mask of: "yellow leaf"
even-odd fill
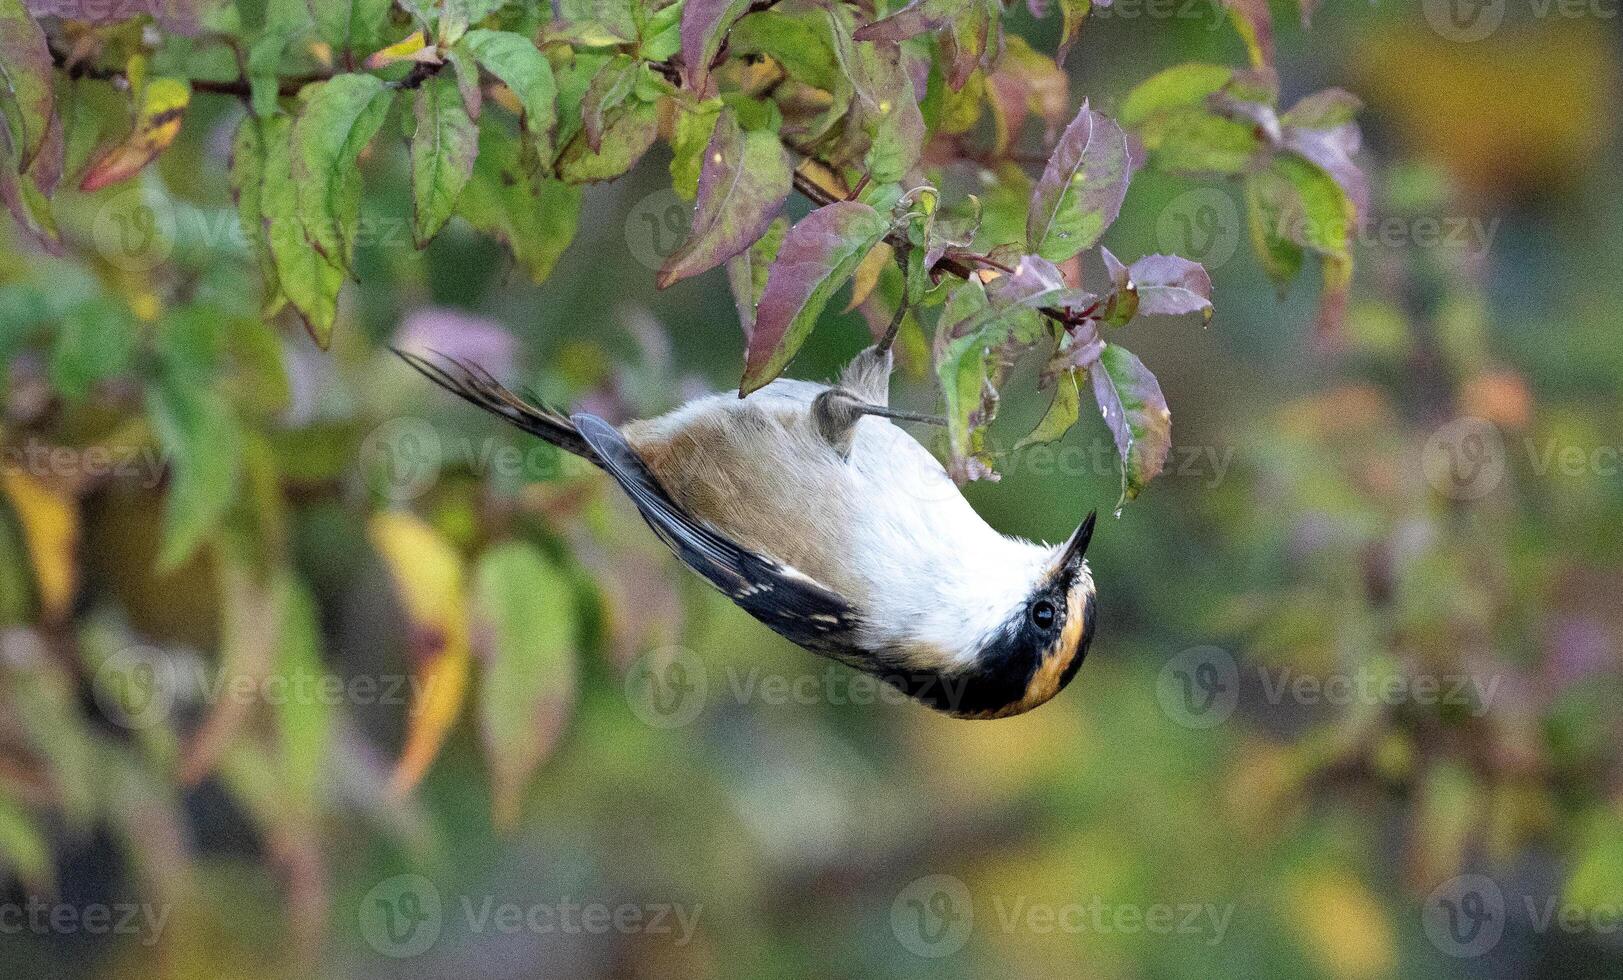
[[[439,751],[458,716],[466,694],[471,661],[462,558],[444,537],[418,518],[403,512],[378,513],[370,523],[370,535],[390,574],[408,622],[413,680],[413,702],[409,711],[407,740],[391,780],[391,792],[401,796],[415,787]]]
[[[1334,868],[1321,867],[1299,873],[1287,886],[1286,908],[1306,948],[1325,972],[1339,980],[1371,980],[1389,975],[1393,969],[1395,957],[1393,931],[1385,910],[1365,886],[1349,874]]]
[[[882,242],[865,256],[854,273],[851,299],[845,311],[850,312],[856,309],[875,289],[885,268],[892,261],[893,250],[890,245]]]
[[[79,516],[73,498],[55,491],[28,474],[16,469],[0,470],[0,483],[12,501],[33,563],[43,618],[50,620],[62,619],[68,613],[75,589],[76,578],[75,553],[80,534]]]
[[[432,64],[441,64],[443,59],[437,48],[429,46],[425,33],[419,30],[396,43],[373,53],[364,61],[364,67],[373,70],[401,61],[408,61]]]
[[[101,157],[86,173],[81,182],[81,191],[92,192],[133,176],[173,142],[180,129],[190,96],[189,83],[182,79],[161,77],[149,80],[142,89],[134,127],[124,142]]]

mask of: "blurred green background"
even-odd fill
[[[942,718],[786,644],[680,570],[606,483],[427,386],[385,352],[387,342],[463,352],[565,404],[636,416],[736,383],[743,342],[720,271],[656,292],[652,275],[685,227],[658,149],[624,180],[587,189],[578,235],[547,283],[532,287],[497,244],[458,223],[420,253],[394,218],[410,207],[404,160],[375,162],[363,213],[381,232],[362,247],[330,353],[285,319],[258,324],[248,252],[215,230],[233,223],[224,162],[240,107],[232,99],[197,97],[179,142],[135,182],[61,204],[61,219],[103,259],[49,258],[0,226],[0,325],[9,501],[0,518],[0,727],[0,975],[22,977],[1302,976],[1307,977],[1623,977],[1623,365],[1617,6],[1491,2],[1475,11],[1413,1],[1323,6],[1308,31],[1276,12],[1283,102],[1330,85],[1358,93],[1375,212],[1361,231],[1345,343],[1328,350],[1313,339],[1315,276],[1279,298],[1249,252],[1237,190],[1140,173],[1106,244],[1124,256],[1171,251],[1204,261],[1214,280],[1215,319],[1138,325],[1127,341],[1160,378],[1175,419],[1168,471],[1096,534],[1090,555],[1104,616],[1089,659],[1068,691],[1031,715],[982,724]],[[205,555],[159,575],[162,471],[137,385],[102,381],[63,404],[98,316],[150,318],[174,285],[232,325],[224,405],[245,419],[233,478],[265,506],[237,536],[280,521],[304,586],[246,584]],[[572,622],[545,677],[548,711],[533,722],[534,777],[501,783],[480,735],[505,723],[469,708],[411,793],[389,783],[408,740],[409,686],[434,597],[460,554],[506,539],[530,543],[504,567],[550,593],[549,623]],[[1206,3],[1117,3],[1092,19],[1068,61],[1073,93],[1110,112],[1133,83],[1177,61],[1243,62],[1244,46]],[[1090,506],[1108,513],[1120,486],[1109,432],[1088,418],[1058,446],[1006,456],[1003,480],[966,489],[976,508],[1002,532],[1058,541]],[[825,378],[866,342],[867,325],[835,304],[790,373]],[[78,578],[70,616],[36,616],[52,587],[31,580],[25,548],[70,548]],[[119,249],[118,194],[152,200],[169,237],[157,254]],[[263,710],[320,739],[295,773],[271,764]],[[304,638],[277,673],[309,684],[278,699],[256,643],[272,633]],[[1045,407],[1026,383],[1009,385],[999,429],[1024,433]],[[76,537],[50,537],[65,521],[37,485],[69,488],[80,509]],[[1020,9],[1010,27],[1051,52],[1058,28]],[[904,363],[898,400],[928,409],[930,380]],[[282,357],[288,383],[253,366]],[[544,628],[510,610],[502,629]],[[1476,14],[1503,20],[1478,39]],[[263,697],[231,696],[229,676]]]

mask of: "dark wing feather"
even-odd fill
[[[581,439],[569,418],[538,401],[526,400],[505,387],[480,366],[434,352],[436,360],[431,360],[420,355],[393,348],[398,356],[430,381],[484,410],[505,420],[519,428],[594,463],[598,462],[590,447]]]
[[[684,510],[667,493],[646,464],[618,430],[596,416],[577,414],[569,419],[606,471],[616,479],[650,526],[684,564],[700,574],[752,616],[801,647],[836,655],[848,655],[857,651],[856,633],[861,621],[849,603],[838,594],[790,566],[744,548]]]

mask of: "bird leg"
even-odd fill
[[[849,455],[856,424],[863,416],[872,415],[896,420],[945,425],[945,418],[900,410],[888,407],[888,386],[893,360],[891,351],[875,347],[868,348],[857,355],[842,373],[839,384],[824,391],[815,398],[811,407],[813,420],[820,434],[844,457]]]

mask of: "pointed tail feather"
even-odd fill
[[[486,411],[550,443],[600,466],[601,461],[567,416],[542,404],[524,399],[501,384],[484,369],[477,365],[434,352],[434,360],[396,348],[390,348],[404,361],[433,383]]]

